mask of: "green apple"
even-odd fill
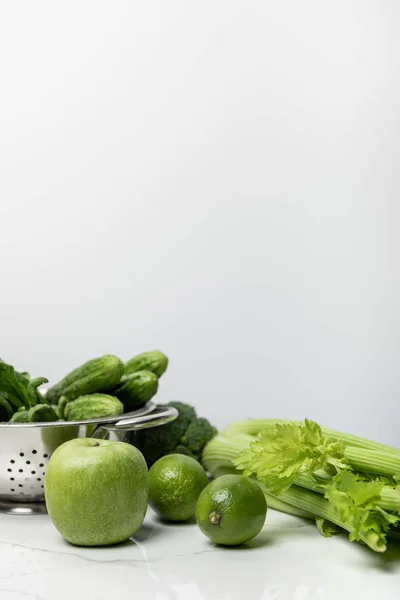
[[[64,538],[73,544],[81,546],[100,546],[116,544],[129,539],[142,525],[147,509],[149,480],[145,459],[139,450],[127,443],[87,438],[77,438],[64,443],[56,449],[50,460],[45,474],[44,485],[45,498],[47,510],[54,525]]]

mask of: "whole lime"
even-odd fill
[[[101,546],[119,543],[129,539],[142,525],[147,508],[148,492],[148,472],[145,459],[138,449],[126,443],[98,439],[78,438],[66,442],[57,448],[51,457],[44,477],[44,488],[47,510],[54,525],[64,538],[73,544],[81,546]]]
[[[153,464],[149,471],[149,504],[158,515],[165,520],[172,521],[186,521],[194,516],[198,498],[201,492],[207,485],[209,481],[205,471],[198,461],[186,455],[180,454],[172,454],[161,457]]]
[[[256,481],[240,475],[223,475],[212,482],[200,493],[196,508],[196,520],[201,531],[212,541],[216,544],[227,545],[238,545],[246,542],[255,537],[262,529],[266,518],[267,506],[264,494]]]

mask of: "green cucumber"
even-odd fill
[[[142,370],[150,371],[160,378],[166,370],[168,366],[168,357],[159,350],[155,350],[151,351],[145,352],[135,356],[126,362],[124,366],[124,373],[127,375],[139,371],[144,371]]]
[[[81,396],[67,403],[64,409],[64,417],[66,421],[77,421],[116,416],[123,414],[125,408],[118,398],[106,394],[96,393]]]
[[[27,410],[20,410],[16,412],[15,412],[9,421],[10,423],[15,422],[29,422],[29,411]]]
[[[61,396],[61,397],[59,400],[57,407],[57,412],[60,419],[64,419],[65,417],[65,408],[68,402],[68,398],[65,396]]]
[[[58,420],[58,416],[54,410],[50,405],[44,404],[38,404],[32,407],[31,407],[28,413],[28,422],[53,422]]]
[[[97,392],[105,392],[110,390],[117,385],[123,373],[124,367],[122,361],[117,357],[113,355],[105,355],[100,357],[90,360],[74,370],[47,391],[46,398],[51,404],[57,404],[62,395],[66,396],[69,400],[73,400],[81,396]]]
[[[123,404],[126,412],[132,411],[142,406],[152,398],[158,392],[158,378],[153,372],[146,370],[142,370],[122,377],[120,383],[111,391]]]

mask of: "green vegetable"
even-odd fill
[[[215,427],[211,425],[209,421],[205,418],[197,418],[190,423],[181,439],[181,445],[186,448],[187,448],[190,454],[200,459],[202,454],[202,451],[206,442],[210,440],[216,435],[217,431]]]
[[[152,351],[145,352],[133,357],[125,363],[125,374],[130,374],[135,372],[144,370],[153,372],[159,379],[166,370],[168,366],[168,357],[159,350],[154,350]]]
[[[98,393],[94,394],[84,395],[67,403],[64,410],[64,416],[67,421],[76,421],[94,419],[106,417],[117,416],[123,414],[124,410],[123,404],[116,397],[105,394]]]
[[[38,389],[43,383],[47,383],[49,379],[42,377],[29,380],[27,387],[27,391],[29,399],[31,406],[33,406],[39,403],[44,404],[49,404],[49,401],[44,398]]]
[[[62,395],[66,396],[70,401],[84,395],[97,392],[107,392],[116,386],[120,380],[124,370],[124,366],[121,360],[117,357],[113,355],[106,355],[93,359],[75,369],[54,386],[47,391],[46,398],[52,404],[56,404]]]
[[[123,375],[120,382],[110,393],[119,398],[123,403],[126,412],[134,410],[147,402],[157,393],[158,387],[158,378],[152,371],[142,370],[128,375]]]
[[[256,477],[268,496],[267,500],[273,509],[275,499],[315,516],[319,530],[325,535],[332,535],[336,525],[348,531],[350,540],[361,541],[377,552],[385,552],[387,532],[400,522],[400,450],[392,447],[351,435],[320,428],[316,423],[306,420],[302,423],[265,420],[255,421],[250,420],[232,424],[208,443],[203,452],[203,463],[212,475],[217,476],[228,469],[235,468],[247,476]]]
[[[13,408],[6,398],[0,396],[0,422],[8,422],[12,416],[14,411]]]
[[[8,400],[9,403],[16,409],[23,405],[29,405],[29,399],[26,387],[22,381],[23,379],[27,385],[27,380],[22,377],[12,366],[0,360],[0,395]]]
[[[29,409],[28,416],[28,422],[53,422],[59,420],[57,415],[52,407],[46,404],[37,404]]]
[[[10,423],[15,422],[29,422],[29,411],[27,410],[17,410],[13,415],[9,421]]]
[[[315,521],[318,529],[321,534],[325,537],[331,537],[340,533],[341,529],[338,526],[324,518],[320,517],[316,517]]]
[[[43,383],[49,381],[45,378],[38,378],[30,380],[26,373],[20,373],[11,366],[0,360],[0,420],[4,420],[12,422],[25,422],[29,420],[28,409],[39,403],[44,403],[45,401],[37,388]]]
[[[58,403],[57,408],[57,412],[60,419],[64,419],[65,417],[65,408],[67,404],[69,401],[67,397],[65,396],[61,396]]]
[[[205,445],[216,433],[216,429],[209,424],[206,419],[198,418],[195,409],[190,405],[179,402],[169,402],[168,405],[176,408],[179,413],[177,419],[163,426],[144,430],[137,431],[133,437],[133,442],[141,451],[145,457],[147,464],[150,466],[163,456],[167,454],[179,453],[188,455],[198,460],[201,458],[202,451]]]

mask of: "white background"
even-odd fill
[[[0,357],[20,368],[55,380],[88,358],[112,351],[125,359],[140,351],[159,347],[170,356],[170,367],[160,385],[159,400],[178,399],[192,403],[218,425],[249,416],[312,418],[322,423],[398,444],[400,374],[399,263],[400,8],[397,1],[213,1],[13,2],[0,1],[0,250]]]

